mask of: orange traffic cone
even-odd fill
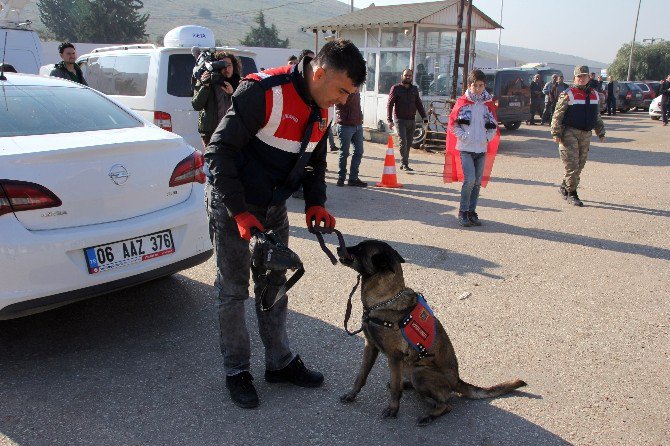
[[[397,182],[397,181],[394,152],[393,139],[391,135],[389,135],[388,139],[386,155],[384,165],[382,178],[381,182],[376,183],[376,187],[397,188],[403,187],[403,185]]]

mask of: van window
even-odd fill
[[[528,77],[526,73],[522,72],[501,72],[499,78],[500,84],[500,96],[508,96],[523,95],[524,90],[530,91],[529,88]]]
[[[132,96],[146,96],[146,91],[150,59],[150,55],[122,55],[120,56],[104,56],[92,57],[88,59],[84,76],[89,86],[105,94],[111,95]]]
[[[194,65],[195,67],[195,58],[190,54],[174,54],[169,56],[168,61],[168,74],[167,91],[169,95],[180,97],[191,97],[193,93],[191,81]],[[256,64],[253,58],[242,56],[237,56],[240,61],[242,71],[241,78],[248,74],[257,72]]]
[[[486,81],[485,79],[486,85],[486,91],[493,95],[494,90],[495,76],[494,74],[486,74]]]

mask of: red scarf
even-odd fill
[[[447,183],[463,181],[463,173],[460,158],[460,153],[456,148],[457,137],[453,132],[453,127],[456,123],[459,111],[464,105],[473,104],[464,94],[456,102],[449,117],[448,130],[446,140],[445,161],[443,175],[444,182]],[[498,149],[500,137],[500,131],[498,127],[495,137],[487,144],[487,152],[482,180],[482,187],[486,187],[490,177],[496,153]],[[497,121],[497,112],[492,100],[487,100],[485,104]]]

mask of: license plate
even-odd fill
[[[170,229],[159,232],[125,240],[87,248],[84,249],[89,274],[95,274],[106,271],[145,261],[162,256],[171,254],[175,252],[174,245]]]
[[[519,107],[521,106],[521,102],[509,102],[509,106],[512,107]]]

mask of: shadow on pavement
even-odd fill
[[[557,445],[570,444],[548,430],[486,401],[454,400],[454,411],[425,428],[415,428],[414,419],[428,410],[413,392],[405,392],[397,420],[381,420],[379,416],[386,403],[388,373],[381,357],[357,402],[344,406],[337,399],[353,383],[363,344],[361,337],[348,337],[340,328],[294,311],[289,314],[289,331],[295,350],[312,366],[326,373],[326,385],[319,389],[301,389],[284,385],[269,385],[262,380],[261,347],[253,317],[248,317],[255,355],[252,364],[262,404],[257,410],[242,410],[231,404],[224,388],[223,372],[217,344],[217,327],[211,287],[177,274],[170,278],[21,319],[0,322],[0,402],[0,438],[15,444],[111,445],[130,444],[156,445],[163,444],[221,445],[256,444],[288,445],[303,444],[435,444],[435,439],[449,439],[450,444]],[[530,393],[518,392],[507,398],[538,398]],[[511,377],[490,377],[494,380]]]

